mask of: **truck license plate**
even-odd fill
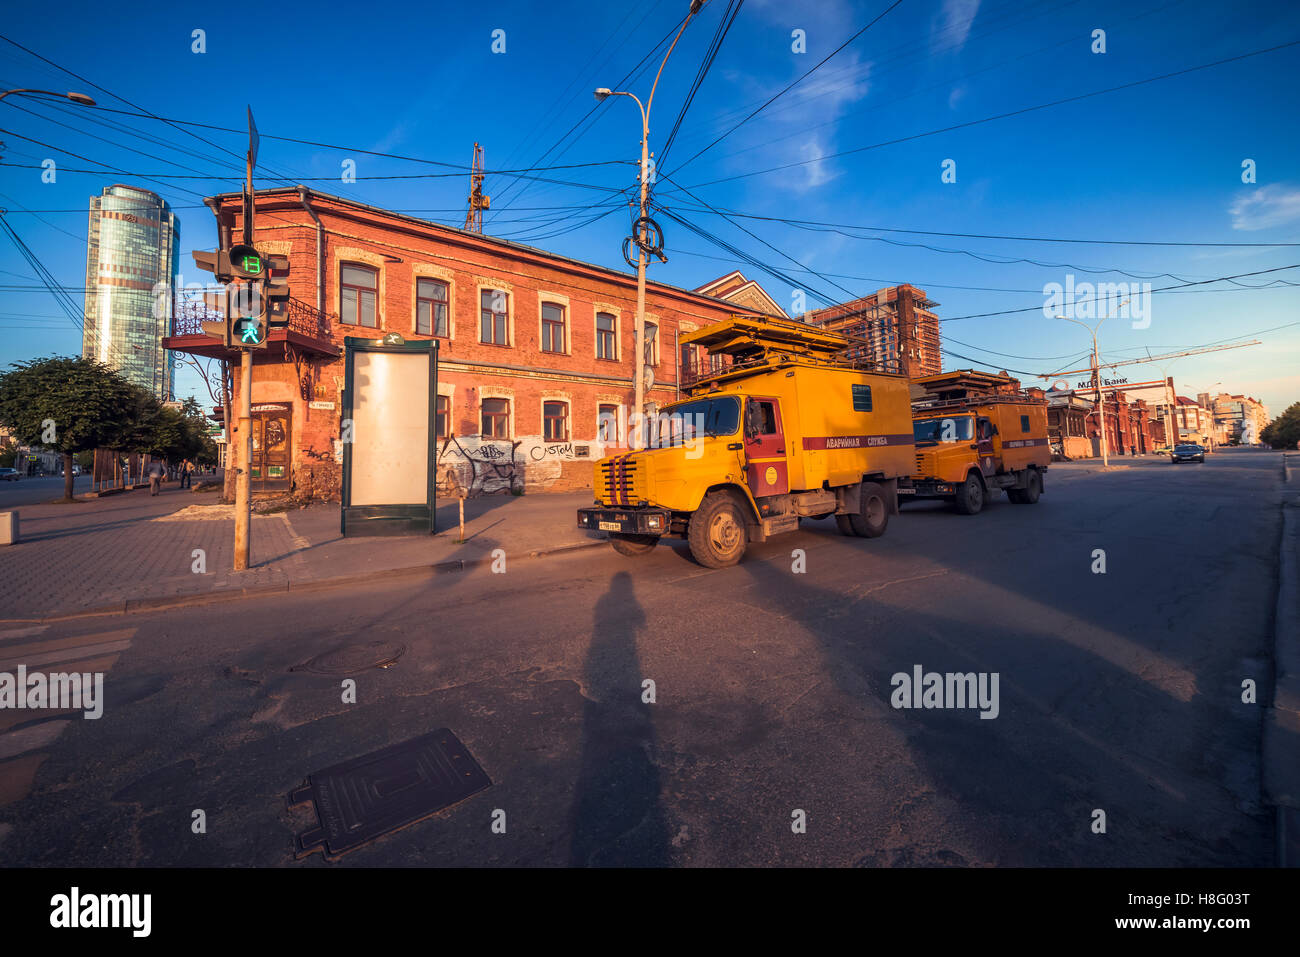
[[[616,522],[600,521],[598,524],[600,530],[619,532],[623,529],[620,522]]]

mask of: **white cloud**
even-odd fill
[[[936,18],[931,31],[931,50],[942,48],[961,49],[967,40],[980,6],[981,0],[944,0],[942,9]]]
[[[1271,184],[1237,197],[1229,208],[1234,230],[1255,231],[1300,221],[1300,188],[1283,184]]]
[[[955,110],[960,102],[966,96],[967,88],[963,85],[959,85],[954,87],[950,93],[948,100],[948,106],[950,110]]]

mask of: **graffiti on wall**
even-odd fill
[[[560,478],[563,462],[591,461],[600,456],[600,444],[550,441],[535,436],[509,440],[477,436],[452,436],[439,442],[436,467],[439,494],[451,495],[460,487],[469,497],[520,490],[526,486],[546,488]]]

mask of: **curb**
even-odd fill
[[[186,595],[131,599],[70,613],[20,618],[0,619],[0,627],[55,623],[86,618],[144,613],[172,608],[205,605],[294,592],[303,593],[353,585],[373,584],[377,576],[383,576],[385,582],[465,571],[492,565],[497,560],[489,556],[484,558],[451,560],[435,563],[384,569],[365,574],[286,582],[272,585],[223,589]],[[608,540],[601,539],[529,551],[523,554],[506,556],[508,560],[517,561],[547,557],[604,546]]]
[[[1274,681],[1270,706],[1265,712],[1262,732],[1261,759],[1262,790],[1265,801],[1275,806],[1278,867],[1300,867],[1300,760],[1295,743],[1300,737],[1300,574],[1297,552],[1300,547],[1300,497],[1292,487],[1288,456],[1284,456],[1282,514],[1279,548],[1278,585],[1274,624]]]

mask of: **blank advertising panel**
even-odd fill
[[[431,355],[427,352],[399,352],[357,351],[354,355],[353,448],[350,504],[354,506],[426,503],[428,499],[429,403]]]

